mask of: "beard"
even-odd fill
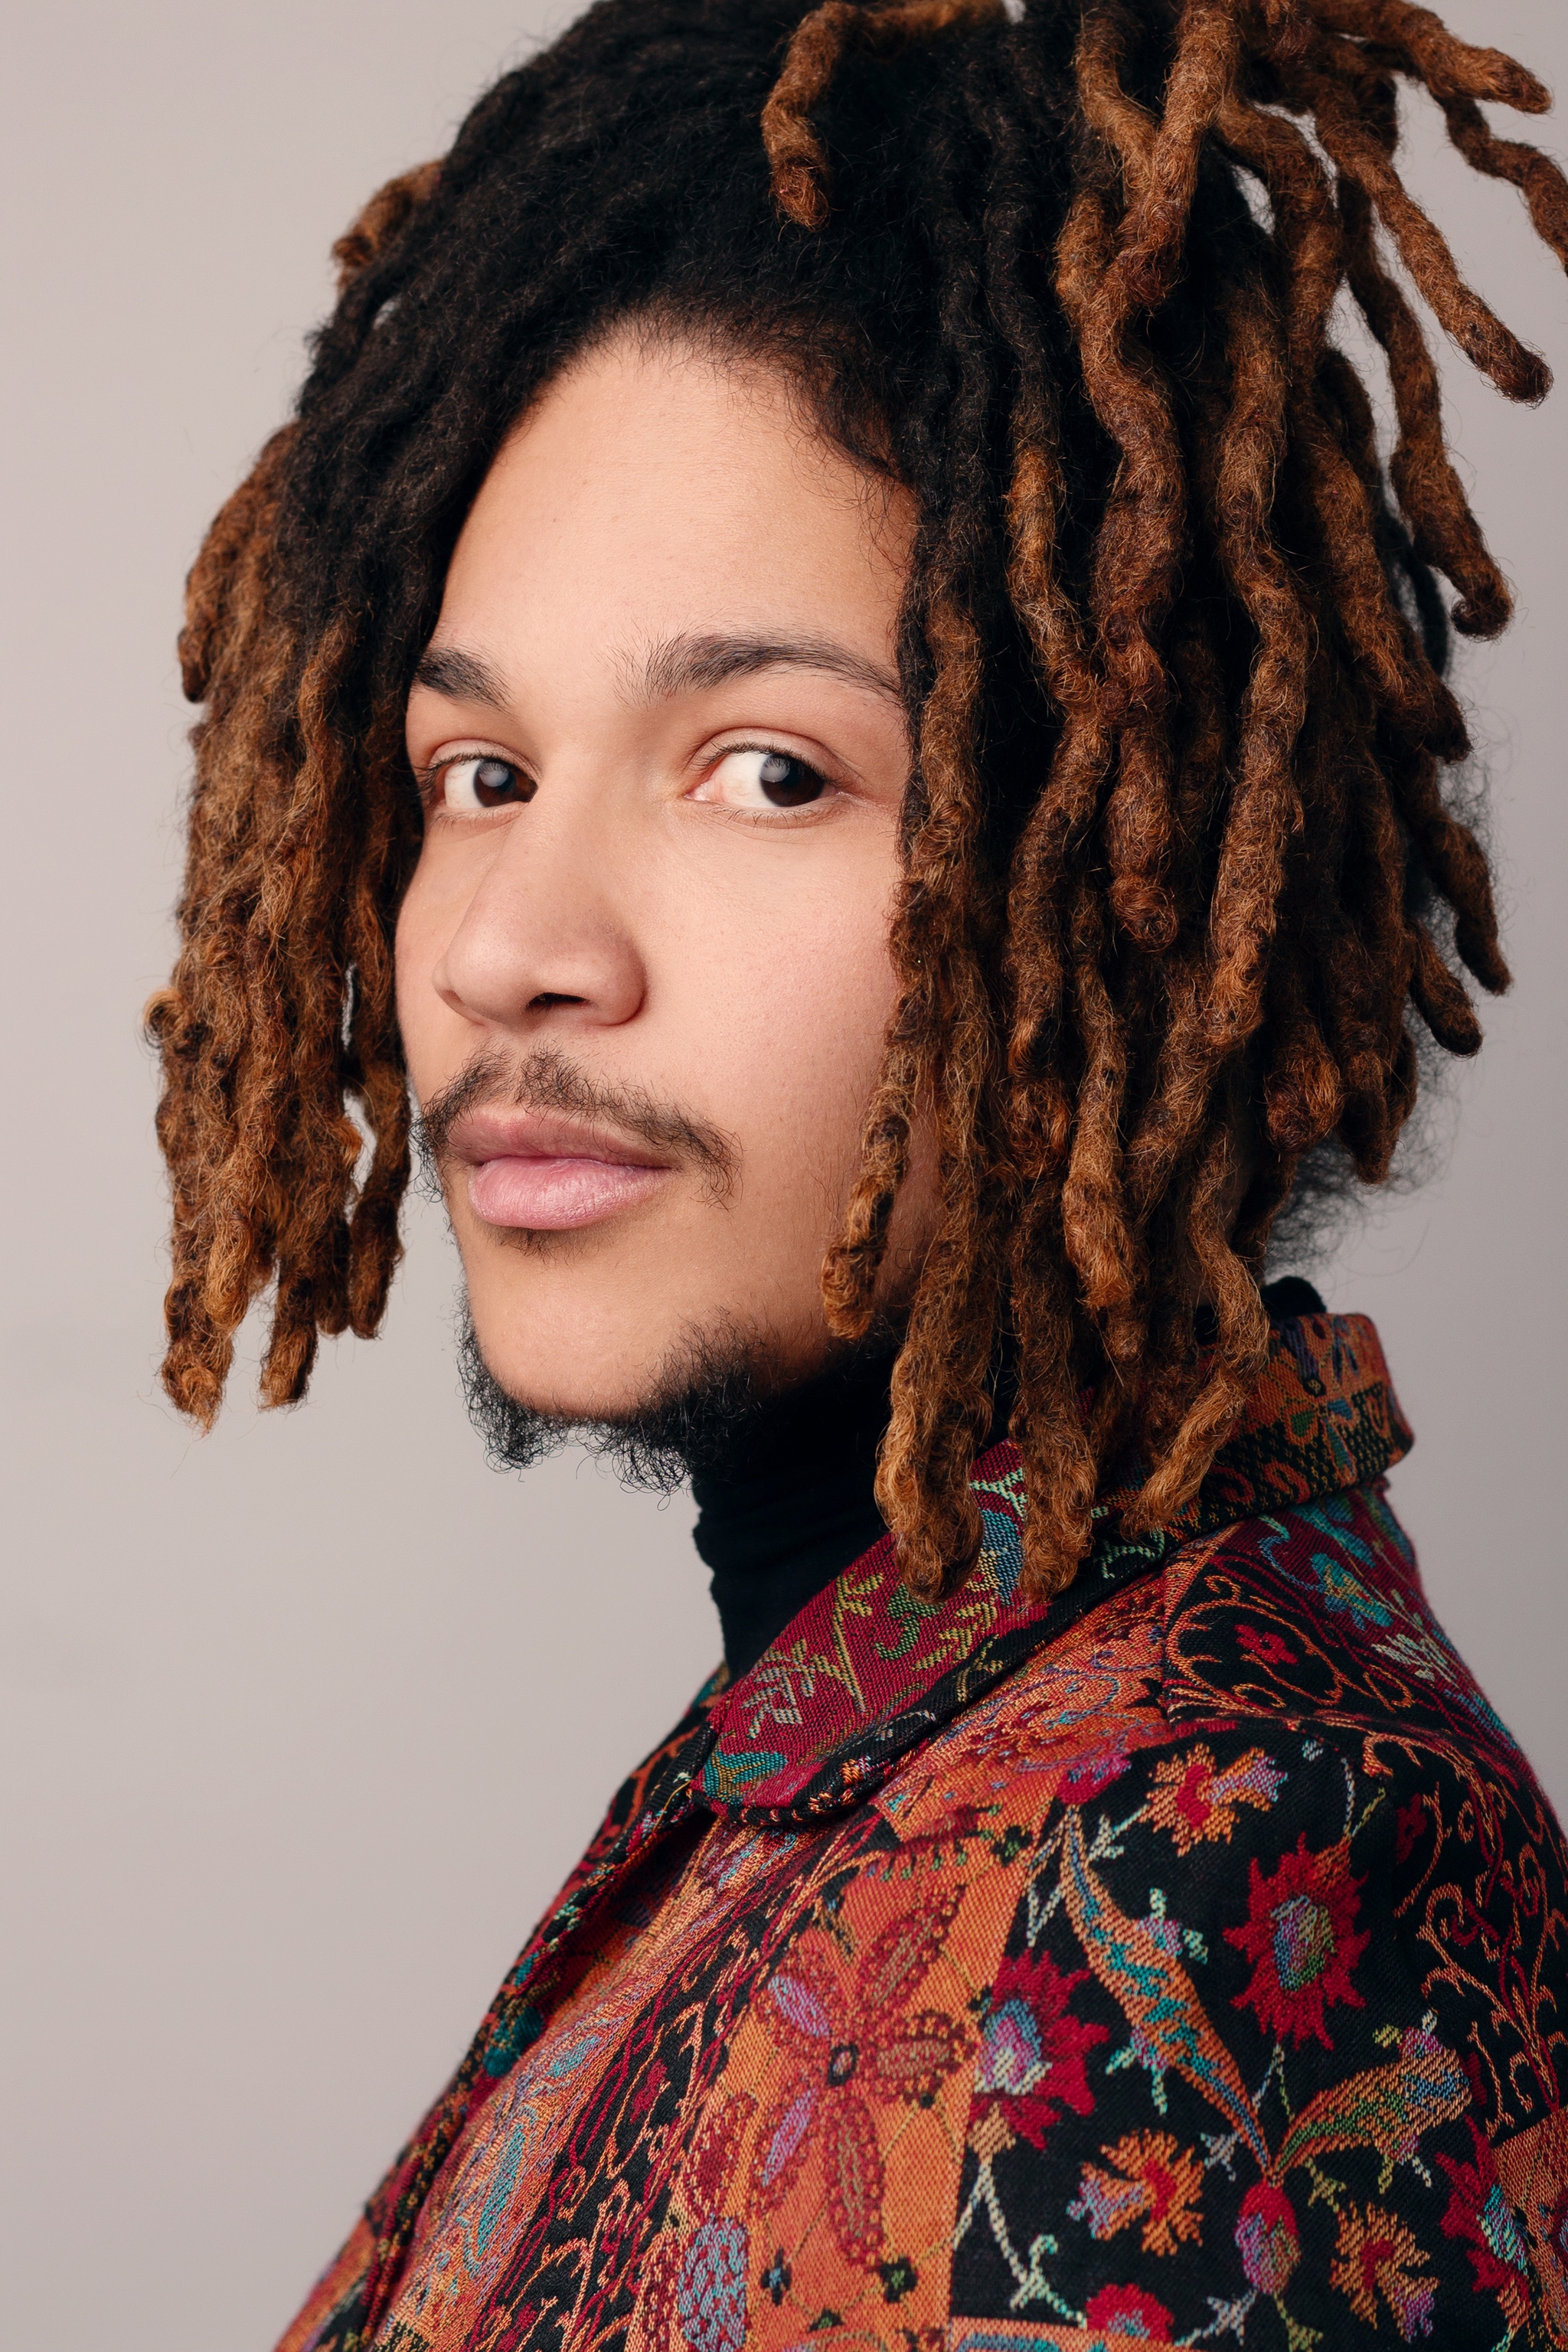
[[[835,1344],[820,1364],[794,1374],[781,1372],[775,1341],[733,1324],[689,1334],[667,1357],[644,1399],[620,1414],[600,1418],[562,1416],[524,1403],[505,1390],[485,1362],[466,1297],[459,1309],[457,1358],[468,1414],[494,1468],[521,1471],[573,1444],[583,1445],[628,1487],[662,1496],[673,1495],[690,1476],[723,1475],[742,1454],[770,1405],[787,1393],[825,1378],[849,1387],[865,1374],[885,1381],[900,1339],[896,1329],[879,1322],[858,1342]]]
[[[567,1416],[521,1402],[498,1381],[484,1359],[465,1292],[457,1317],[457,1360],[469,1417],[496,1468],[523,1470],[574,1443],[584,1445],[629,1487],[668,1496],[693,1475],[721,1475],[739,1459],[773,1402],[818,1382],[885,1384],[901,1341],[907,1305],[876,1317],[865,1336],[854,1343],[828,1340],[818,1362],[798,1369],[784,1365],[776,1335],[721,1316],[707,1328],[689,1330],[669,1349],[638,1403],[613,1416]],[[512,1065],[497,1053],[479,1055],[425,1107],[416,1131],[424,1190],[448,1208],[444,1181],[453,1128],[468,1109],[492,1102],[563,1113],[646,1141],[668,1163],[700,1171],[713,1199],[721,1200],[736,1181],[740,1155],[737,1141],[689,1111],[633,1088],[598,1082],[554,1048],[543,1048]],[[549,1252],[568,1235],[515,1228],[506,1237],[512,1245]]]

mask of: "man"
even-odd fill
[[[394,1261],[410,1086],[464,1259],[475,1413],[510,1460],[587,1427],[644,1475],[694,1474],[727,1664],[637,1772],[286,2342],[312,2347],[1149,2344],[1568,2341],[1564,1847],[1528,1769],[1432,1621],[1381,1482],[1409,1444],[1372,1328],[1263,1273],[1270,1237],[1341,1179],[1382,1180],[1416,1095],[1413,1014],[1450,1051],[1480,1039],[1458,966],[1506,986],[1484,856],[1443,795],[1465,731],[1443,674],[1448,631],[1493,632],[1509,604],[1444,447],[1433,362],[1379,243],[1379,223],[1436,311],[1506,393],[1538,397],[1545,371],[1471,292],[1393,172],[1397,77],[1425,82],[1476,166],[1520,184],[1539,229],[1568,257],[1568,185],[1534,151],[1497,140],[1476,100],[1545,104],[1529,75],[1396,0],[1057,5],[608,5],[483,100],[446,161],[384,190],[340,248],[345,289],[291,425],[220,518],[193,576],[186,683],[205,701],[181,966],[156,1011],[176,1210],[167,1384],[210,1420],[246,1305],[276,1280],[268,1399],[302,1394],[317,1329],[374,1328]],[[1385,478],[1365,391],[1326,332],[1342,284],[1388,357],[1399,436]]]

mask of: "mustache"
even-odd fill
[[[438,1191],[440,1171],[451,1156],[450,1137],[458,1119],[477,1108],[500,1107],[555,1114],[641,1142],[664,1160],[701,1170],[716,1197],[731,1192],[738,1176],[741,1154],[737,1140],[715,1126],[633,1085],[594,1079],[556,1047],[543,1047],[517,1061],[499,1051],[482,1052],[422,1108],[416,1136],[427,1176]]]

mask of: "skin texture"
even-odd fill
[[[743,1348],[780,1381],[809,1374],[829,1353],[819,1272],[850,1189],[895,990],[887,943],[910,749],[896,683],[895,635],[914,518],[902,494],[869,481],[813,429],[784,379],[763,368],[624,331],[578,361],[522,419],[485,480],[453,556],[438,624],[408,703],[407,748],[426,800],[426,839],[396,934],[399,1022],[464,1265],[476,1334],[489,1371],[521,1403],[574,1420],[615,1418],[668,1392],[703,1349]],[[918,1169],[902,1201],[883,1297],[902,1296],[931,1226],[930,1178]],[[763,660],[758,649],[784,644],[804,657]]]

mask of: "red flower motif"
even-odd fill
[[[1299,2226],[1290,2201],[1280,2189],[1267,2181],[1255,2184],[1244,2200],[1235,2235],[1246,2278],[1260,2293],[1276,2298],[1282,2294],[1296,2267],[1300,2252]]]
[[[1087,2052],[1110,2037],[1107,2027],[1076,2018],[1068,2007],[1071,1992],[1089,1976],[1087,1969],[1063,1973],[1048,1958],[1016,1957],[1004,1960],[989,1994],[982,2025],[982,2048],[975,2072],[971,2126],[984,2115],[999,2114],[1012,2129],[1038,2150],[1047,2130],[1067,2106],[1080,2116],[1090,2114],[1094,2103],[1083,2066]]]
[[[819,2145],[828,2214],[835,2238],[845,2258],[870,2269],[885,2258],[881,2217],[883,2170],[876,2127],[866,2101],[931,2106],[942,2082],[968,2056],[972,2037],[956,2020],[936,2011],[902,2012],[911,1994],[939,1954],[959,1906],[956,1894],[939,1905],[919,1907],[896,1918],[878,1935],[848,1976],[827,1940],[816,1933],[804,1937],[764,1989],[761,2007],[775,2042],[797,2063],[759,2133],[752,2180],[752,2198],[763,2212],[780,2205]]]
[[[1131,2337],[1166,2342],[1173,2326],[1172,2314],[1152,2295],[1135,2286],[1111,2285],[1100,2289],[1086,2305],[1085,2322],[1090,2328],[1106,2328]]]
[[[1237,1628],[1237,1640],[1239,1647],[1258,1664],[1268,1665],[1299,1664],[1297,1655],[1278,1634],[1243,1623]]]
[[[1478,2289],[1497,2294],[1509,2332],[1519,2330],[1528,2315],[1530,2294],[1530,2260],[1522,2231],[1503,2193],[1489,2141],[1468,2118],[1473,2159],[1468,2165],[1439,2156],[1437,2161],[1451,2183],[1451,2196],[1442,2226],[1446,2236],[1464,2240]]]
[[[1263,2031],[1300,2044],[1310,2036],[1331,2048],[1324,2022],[1325,2008],[1335,2002],[1363,2006],[1351,1973],[1371,1938],[1355,1929],[1361,1882],[1350,1876],[1347,1843],[1309,1854],[1304,1832],[1294,1853],[1285,1855],[1274,1874],[1265,1878],[1254,1858],[1249,1864],[1249,1914],[1245,1927],[1225,1930],[1226,1940],[1245,1952],[1255,1967],[1251,1981],[1233,2005],[1252,2008]]]

